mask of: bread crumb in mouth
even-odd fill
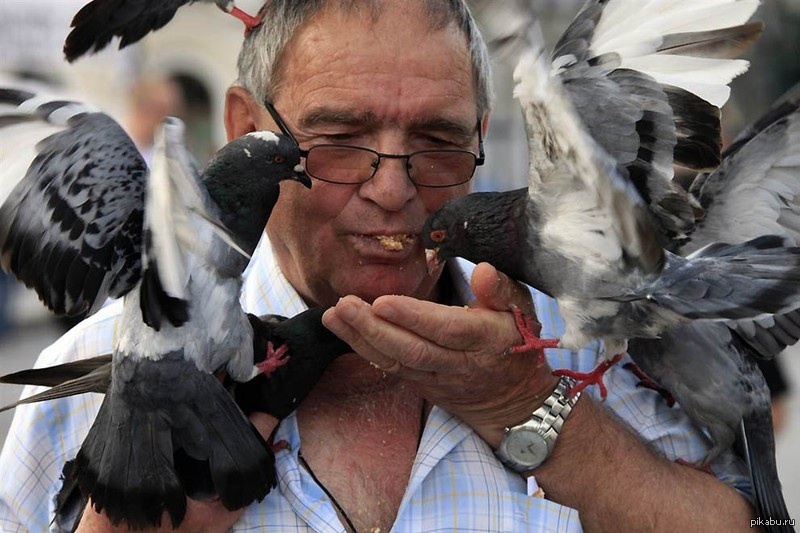
[[[383,248],[388,251],[403,251],[405,244],[409,244],[413,243],[413,236],[406,234],[396,234],[394,235],[376,235],[375,237],[380,243]]]

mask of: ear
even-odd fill
[[[491,113],[487,112],[484,116],[481,121],[482,135],[485,140],[486,136],[488,129],[490,118]]]
[[[260,129],[259,124],[263,122],[262,114],[266,113],[265,109],[255,101],[249,91],[241,87],[234,86],[229,88],[226,93],[224,119],[225,117],[225,126],[228,142],[243,135]]]

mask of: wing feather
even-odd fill
[[[40,134],[43,138],[36,146],[33,161],[24,159],[28,154],[2,151],[0,163],[4,178],[16,184],[0,209],[0,265],[36,291],[48,307],[58,314],[75,315],[94,312],[109,297],[118,297],[130,290],[140,276],[143,193],[146,165],[132,141],[118,124],[108,116],[76,102],[48,99],[28,92],[3,89],[0,93],[0,101],[5,106],[15,106],[14,114],[25,119],[6,121],[0,131],[5,142],[21,125],[26,143]]]

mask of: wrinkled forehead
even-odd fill
[[[458,24],[451,8],[446,8],[447,0],[330,0],[326,2],[319,2],[320,8],[309,16],[295,30],[278,55],[273,82],[274,89],[277,93],[285,81],[289,65],[298,66],[290,60],[292,55],[305,54],[313,58],[316,53],[338,48],[341,54],[351,53],[394,42],[398,44],[393,53],[385,56],[386,65],[392,65],[405,48],[425,47],[427,43],[437,42],[437,46],[431,50],[433,55],[448,55],[451,61],[463,62],[466,68],[472,69],[468,39]],[[301,76],[313,75],[311,62],[301,64]],[[448,46],[442,46],[443,39],[429,39],[435,35],[447,35]]]

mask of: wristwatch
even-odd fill
[[[496,453],[499,459],[506,465],[519,472],[524,472],[538,467],[550,456],[562,426],[580,396],[580,392],[571,397],[569,393],[576,382],[573,378],[562,377],[553,393],[546,399],[542,406],[535,410],[529,419],[523,423],[512,427],[506,427],[504,437]]]

